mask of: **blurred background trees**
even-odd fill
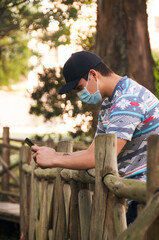
[[[43,12],[40,5],[40,1],[38,0],[28,1],[30,0],[1,0],[0,3],[0,86],[8,85],[18,81],[22,75],[26,75],[28,71],[28,61],[31,55],[31,51],[28,47],[28,42],[30,37],[29,35],[31,31],[41,28],[45,29],[49,22],[49,20]]]
[[[71,37],[72,25],[78,22],[78,18],[82,19],[81,10],[83,5],[92,8],[93,4],[97,3],[97,21],[93,20],[91,25],[87,31],[81,29],[75,41],[77,46],[81,46],[81,49],[88,50],[97,53],[112,69],[112,70],[120,75],[128,75],[152,91],[157,94],[159,87],[159,69],[158,64],[155,65],[151,55],[147,22],[146,4],[146,0],[139,1],[119,0],[121,1],[95,0],[85,0],[81,1],[67,0],[56,1],[52,0],[48,1],[28,0],[1,0],[0,5],[0,85],[8,84],[13,81],[17,81],[21,75],[25,75],[29,69],[27,65],[28,60],[32,53],[28,46],[28,42],[32,36],[31,35],[33,31],[37,32],[36,37],[39,42],[47,44],[50,49],[59,47],[61,45],[71,45]],[[38,116],[42,115],[46,121],[50,120],[58,116],[62,117],[66,115],[72,118],[77,119],[79,115],[82,118],[79,124],[77,120],[75,129],[70,133],[74,136],[82,136],[83,130],[81,128],[87,121],[87,128],[84,135],[93,136],[96,128],[99,106],[94,109],[94,106],[85,104],[80,101],[73,92],[67,95],[58,96],[58,91],[64,83],[61,68],[56,66],[55,68],[49,68],[43,67],[43,71],[38,74],[39,83],[31,95],[34,102],[29,112]],[[51,32],[51,24],[57,25],[57,29]],[[156,80],[156,91],[155,88],[155,78]]]
[[[58,68],[46,69],[48,68],[43,68],[43,73],[39,75],[39,85],[32,94],[33,99],[35,104],[31,107],[30,112],[32,114],[41,115],[45,117],[45,120],[48,120],[54,117],[58,116],[67,115],[72,118],[76,119],[80,115],[81,119],[80,124],[77,123],[74,132],[70,131],[70,133],[74,138],[78,136],[82,137],[82,135],[86,135],[93,136],[96,128],[97,119],[96,114],[96,110],[94,106],[82,103],[73,91],[69,94],[60,96],[58,92],[63,84],[65,84],[64,80],[62,76],[62,69]],[[71,44],[71,39],[70,37],[72,24],[77,21],[77,20],[81,14],[81,8],[84,4],[89,5],[94,1],[73,1],[69,0],[67,1],[61,1],[61,3],[54,1],[54,8],[47,9],[47,14],[51,15],[55,21],[58,21],[58,27],[57,31],[51,33],[46,31],[41,39],[44,43],[46,40],[50,47],[57,47],[63,45]],[[94,51],[94,24],[92,24],[92,29],[89,29],[89,32],[80,32],[76,40],[76,44],[81,46],[85,50]],[[87,123],[87,130],[84,134],[80,126]]]

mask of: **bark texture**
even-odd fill
[[[123,76],[127,75],[149,89],[151,91],[155,94],[155,83],[153,75],[153,61],[150,48],[148,28],[147,19],[146,4],[146,0],[136,0],[132,1],[128,0],[98,0],[97,19],[96,51],[96,52],[111,69],[116,73]]]

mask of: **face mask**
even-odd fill
[[[94,104],[98,103],[102,101],[102,97],[98,88],[98,80],[97,83],[97,90],[94,94],[90,94],[87,89],[87,84],[86,87],[79,92],[78,91],[77,95],[80,99],[82,101],[89,104]],[[88,77],[87,83],[88,85],[89,78],[89,74]]]

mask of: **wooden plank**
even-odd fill
[[[66,233],[67,235],[66,226],[66,220],[65,209],[64,200],[63,187],[64,183],[61,177],[60,173],[62,170],[62,168],[57,168],[57,172],[55,184],[54,188],[53,203],[53,231],[52,240],[62,239],[66,239]],[[72,150],[72,142],[64,141],[62,142],[60,142],[58,146],[58,152],[71,152]]]
[[[128,198],[141,203],[145,203],[146,201],[146,184],[147,183],[132,179],[126,179],[116,176],[109,174],[105,176],[103,180],[104,184],[106,185],[108,189],[118,197]]]
[[[53,182],[49,182],[48,185],[48,189],[47,193],[48,197],[47,195],[48,203],[47,201],[48,206],[47,210],[48,218],[48,228],[52,230],[53,214],[53,198],[54,186],[54,182],[52,181]]]
[[[24,164],[29,162],[31,157],[31,152],[29,147],[25,146],[24,145],[21,149],[20,154],[20,191],[20,234],[21,238],[19,239],[28,239],[28,230],[29,222],[28,218],[29,213],[28,202],[28,194],[30,193],[30,189],[29,192],[27,186],[28,186],[29,178],[25,172],[23,170],[23,166]],[[30,200],[29,203],[30,205]]]
[[[8,149],[20,150],[20,147],[15,146],[8,144],[2,143],[4,144],[0,144],[0,148],[1,147]]]
[[[127,229],[126,214],[126,208],[125,199],[121,199],[116,197],[115,196],[113,200],[115,201],[114,206],[114,220],[115,228],[117,236],[119,236]]]
[[[63,188],[64,198],[65,209],[66,221],[66,236],[68,239],[69,233],[69,214],[70,204],[71,192],[71,188],[69,184],[64,184]]]
[[[41,182],[42,188],[42,195],[40,207],[40,213],[39,226],[39,230],[40,234],[38,239],[41,240],[46,240],[49,238],[47,237],[48,225],[48,197],[47,193],[48,189],[48,182],[43,179]],[[37,196],[34,197],[37,198]]]
[[[21,196],[19,194],[7,191],[0,191],[0,194],[5,195],[7,195],[13,197],[19,198]]]
[[[41,195],[43,194],[42,189],[42,181],[39,181],[39,180],[35,178],[36,184],[35,197],[36,195],[35,200],[35,240],[39,240],[40,238],[41,231],[40,230],[40,215],[41,215],[40,211],[42,203],[42,201],[41,201],[43,196]]]
[[[126,220],[124,217],[125,211],[122,203],[111,193],[109,193],[108,189],[104,186],[103,182],[103,178],[108,174],[118,175],[117,162],[117,140],[115,134],[101,134],[96,137],[95,142],[95,192],[93,200],[92,212],[91,219],[90,236],[89,240],[94,240],[98,239],[102,240],[111,239],[115,239],[118,233],[115,231],[123,231],[126,227]],[[121,225],[119,227],[119,221],[116,222],[118,226],[115,226],[114,220],[114,216],[117,216],[120,212],[120,217],[124,218]],[[117,221],[120,218],[116,218]],[[123,230],[119,230],[120,227]]]
[[[57,170],[56,168],[46,169],[36,168],[38,169],[35,169],[34,173],[35,175],[39,180],[44,178],[46,180],[52,180],[56,178]]]
[[[4,169],[6,169],[8,176],[11,176],[13,180],[14,180],[18,187],[19,186],[20,186],[19,180],[15,175],[14,173],[9,170],[9,166],[0,156],[0,161]]]
[[[106,187],[104,185],[102,181],[103,174],[103,169],[104,161],[105,157],[108,157],[107,149],[106,144],[107,146],[106,135],[104,134],[99,134],[95,139],[95,193],[93,198],[92,209],[91,217],[90,234],[90,240],[94,240],[98,239],[102,240],[107,239],[107,230],[106,221],[109,221],[106,219],[106,215],[108,196],[108,191]]]
[[[11,165],[6,169],[2,169],[4,170],[0,171],[0,176],[2,176],[5,172],[6,174],[7,170],[12,170],[14,168],[19,166],[19,162],[16,163]]]
[[[108,239],[115,239],[117,235],[118,236],[127,228],[126,217],[125,200],[123,199],[118,198],[113,194],[108,192],[107,206],[106,211],[106,227],[107,231],[105,231]],[[117,156],[117,138],[115,134],[107,134],[106,137],[106,156],[103,162],[103,177],[111,175],[118,177]]]
[[[141,240],[145,239],[145,234],[148,229],[159,215],[159,194],[158,192],[153,196],[155,197],[151,198],[141,213],[135,220],[134,222],[129,225],[129,227],[115,240]],[[146,238],[149,240],[159,239],[159,235],[154,235],[154,238],[150,236],[150,237]]]
[[[2,151],[2,157],[7,165],[9,166],[10,164],[10,150],[7,148],[3,148]],[[8,173],[5,173],[2,178],[2,190],[8,191],[9,189],[9,177]],[[9,144],[9,129],[8,127],[4,127],[3,130],[3,143],[5,144]],[[4,169],[4,166],[3,167]]]
[[[88,240],[89,238],[90,225],[91,211],[92,199],[91,192],[87,189],[81,189],[78,194],[79,208],[80,225],[81,233],[81,240]]]
[[[70,183],[71,190],[70,207],[70,212],[69,227],[70,239],[74,239],[79,240],[81,239],[80,232],[80,226],[79,213],[78,196],[78,183],[76,181],[72,180]]]
[[[31,177],[30,194],[30,198],[29,215],[29,240],[34,240],[35,228],[35,191],[36,193],[35,189],[36,185],[34,173],[35,167],[35,163],[33,159],[31,159],[31,166],[32,168]]]
[[[79,182],[86,183],[93,183],[95,182],[95,178],[90,175],[89,174],[86,170],[78,170],[80,171],[76,170],[64,169],[61,171],[61,177],[66,181],[71,181],[72,179]]]
[[[15,222],[19,223],[20,221],[20,205],[18,204],[6,202],[0,202],[0,219],[9,221],[14,222]]]
[[[159,189],[159,135],[151,135],[148,139],[148,145],[147,149],[148,153],[147,158],[147,201],[149,201]],[[159,238],[159,217],[157,217],[157,218],[150,228],[147,234],[147,239],[149,239],[158,240]]]

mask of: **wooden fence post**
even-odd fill
[[[71,192],[71,188],[69,183],[65,183],[63,187],[64,197],[65,210],[66,220],[66,232],[65,237],[66,235],[68,240],[69,232],[69,221],[70,217],[69,219],[70,215],[70,206]]]
[[[66,233],[67,235],[66,222],[66,216],[64,200],[64,194],[63,192],[64,182],[61,177],[60,172],[63,170],[60,168],[58,168],[57,171],[56,181],[55,181],[53,197],[53,223],[52,240],[63,239],[67,239]],[[60,142],[59,142],[57,151],[60,152],[72,152],[73,147],[72,142],[64,141]]]
[[[47,140],[44,145],[51,148],[54,148],[55,146],[53,139],[52,140],[51,138]]]
[[[70,183],[71,191],[70,208],[70,216],[69,227],[70,239],[74,239],[79,240],[80,238],[80,226],[79,213],[78,196],[79,186],[77,181],[71,180]]]
[[[100,134],[95,139],[95,191],[93,199],[92,208],[91,220],[90,233],[90,240],[94,240],[98,239],[102,240],[106,239],[106,235],[105,233],[106,229],[105,220],[106,222],[105,215],[107,203],[108,192],[102,181],[103,173],[102,175],[103,165],[104,159],[106,155],[106,135]]]
[[[36,232],[39,232],[38,237],[36,235],[36,239],[41,240],[47,240],[48,238],[48,209],[47,211],[48,207],[48,181],[47,181],[44,179],[41,180],[42,189],[42,193],[40,201],[41,201],[40,204],[40,218],[38,226],[40,228],[36,230],[38,231]]]
[[[106,220],[107,238],[109,239],[113,239],[121,234],[127,227],[126,218],[125,199],[119,198],[115,196],[111,193],[109,191],[108,195],[106,216]],[[111,175],[118,176],[117,155],[117,138],[115,134],[107,134],[105,139],[106,143],[106,156],[103,163],[103,179],[106,175],[110,174]]]
[[[10,164],[10,150],[11,149],[7,148],[4,147],[2,151],[2,157],[5,163],[9,166]],[[9,190],[9,175],[7,172],[3,175],[2,180],[2,190],[7,191]],[[9,127],[4,127],[3,130],[3,144],[9,144]]]
[[[124,215],[122,213],[123,211],[122,202],[117,206],[116,198],[110,193],[108,193],[108,190],[102,181],[104,177],[107,173],[117,175],[118,170],[117,169],[117,149],[116,138],[115,134],[101,134],[96,137],[95,142],[95,193],[93,202],[91,219],[90,238],[88,239],[92,240],[101,239],[99,240],[113,239],[117,236],[114,223],[114,207],[116,204],[115,212],[115,216],[120,213],[120,217]],[[126,224],[124,219],[124,229]]]
[[[147,151],[148,149],[147,162],[147,201],[149,201],[158,190],[159,192],[159,135],[151,135],[148,139],[148,146]],[[159,216],[152,225],[148,231],[147,235],[147,239],[159,240]]]
[[[80,224],[81,236],[81,240],[87,240],[89,239],[90,223],[91,212],[92,198],[90,191],[87,189],[81,189],[79,192],[78,196],[79,206],[79,210]]]
[[[33,159],[31,159],[31,177],[30,190],[29,188],[30,192],[30,198],[29,215],[29,240],[34,240],[35,236],[35,203],[36,201],[35,196],[36,186],[36,182],[34,174],[35,167],[35,163]]]
[[[20,160],[19,164],[20,170],[20,239],[23,240],[28,240],[28,233],[29,221],[28,216],[29,218],[28,201],[28,197],[27,180],[27,176],[26,174],[22,169],[23,164],[28,163],[30,162],[31,156],[31,152],[29,147],[23,146],[20,151]]]

